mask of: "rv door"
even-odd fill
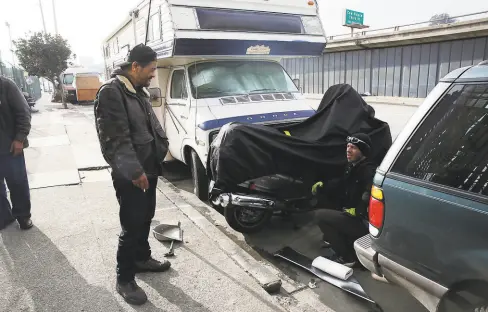
[[[189,93],[187,89],[187,81],[184,68],[177,68],[172,71],[170,81],[168,85],[166,106],[165,121],[166,132],[169,142],[169,149],[172,156],[180,161],[184,161],[182,146],[183,141],[188,134],[192,133],[191,124],[189,116],[190,110],[190,100]]]

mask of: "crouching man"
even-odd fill
[[[333,256],[331,260],[350,266],[354,266],[357,260],[353,245],[354,241],[368,233],[368,208],[370,193],[375,172],[377,166],[368,160],[372,145],[371,141],[368,135],[363,133],[358,133],[347,138],[347,144],[346,153],[348,164],[343,177],[339,179],[330,181],[327,183],[319,182],[314,185],[312,189],[312,193],[318,196],[321,202],[328,201],[332,201],[334,205],[333,209],[324,209],[316,212],[316,221],[322,232],[326,247],[330,247],[333,251]]]

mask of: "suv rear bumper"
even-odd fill
[[[408,291],[427,308],[428,311],[436,311],[438,305],[441,299],[449,289],[401,265],[380,254],[372,248],[372,239],[369,234],[355,241],[354,246],[358,258],[365,268],[379,276],[383,276],[390,282],[404,288]]]
[[[370,234],[360,238],[354,242],[354,248],[356,252],[358,258],[362,265],[370,271],[382,277],[378,263],[378,252],[372,249],[372,240]]]

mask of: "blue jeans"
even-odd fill
[[[24,155],[15,156],[9,155],[0,155],[0,227],[13,219],[31,218],[31,208],[30,193]],[[10,193],[11,206],[8,200],[6,190],[5,181],[9,189]]]

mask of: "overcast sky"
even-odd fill
[[[447,13],[453,16],[483,11],[488,11],[488,0],[419,0],[398,1],[386,0],[348,0],[336,1],[318,0],[327,35],[332,35],[348,33],[349,29],[341,26],[343,8],[365,12],[365,23],[373,29],[425,21],[435,14]],[[55,0],[59,33],[68,40],[73,50],[83,62],[103,63],[101,44],[105,37],[113,30],[128,16],[128,12],[140,2],[140,0]],[[12,35],[14,40],[25,35],[29,31],[41,31],[42,27],[39,0],[0,0],[0,49],[2,53],[2,59],[11,62],[12,58],[10,51],[8,30],[4,22],[10,22]],[[42,0],[47,32],[54,32],[54,26],[52,4],[52,0]]]

